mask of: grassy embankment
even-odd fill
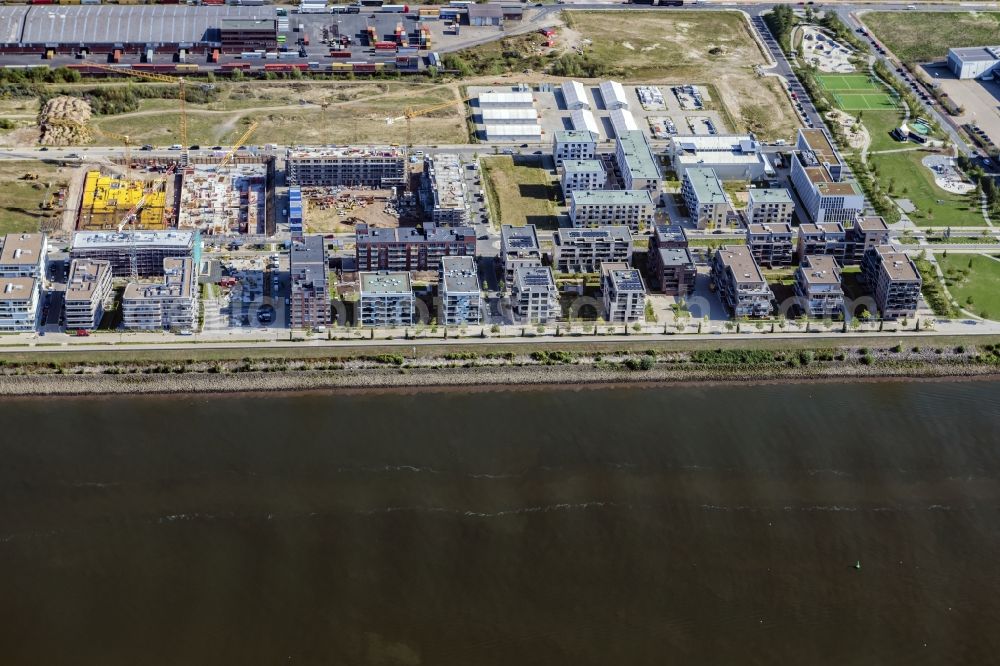
[[[1000,319],[1000,260],[984,255],[950,254],[939,253],[936,257],[945,275],[945,281],[950,293],[964,309],[984,318],[991,319]]]

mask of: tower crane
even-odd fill
[[[222,168],[231,162],[240,148],[243,146],[259,125],[259,121],[253,121],[239,138],[234,143],[230,150],[223,158],[217,166],[217,170]]]
[[[399,121],[405,120],[406,124],[406,148],[412,147],[412,135],[411,122],[412,118],[421,116],[451,107],[460,104],[464,104],[473,98],[470,96],[420,109],[407,108],[402,116],[386,118],[386,124],[391,125]]]
[[[98,63],[88,63],[87,66],[110,73],[129,76],[164,83],[174,84],[178,86],[179,136],[179,141],[182,148],[182,163],[186,165],[189,158],[187,132],[185,81],[184,77],[175,77],[157,73],[118,68]]]

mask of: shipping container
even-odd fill
[[[409,5],[381,5],[381,11],[385,13],[409,13]]]
[[[395,51],[397,47],[395,42],[380,41],[376,42],[374,46],[376,51]]]
[[[329,53],[329,57],[334,58],[347,58],[351,57],[351,51],[347,50],[331,50]]]

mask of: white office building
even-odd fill
[[[775,177],[774,168],[762,151],[762,144],[748,135],[698,135],[673,137],[669,142],[667,152],[672,165],[679,178],[683,177],[684,172],[689,168],[712,168],[721,180],[739,180],[758,181]]]
[[[8,234],[0,239],[0,277],[29,277],[43,280],[45,276],[45,263],[48,246],[46,234],[37,233]]]
[[[1000,46],[984,46],[980,47],[949,48],[947,59],[948,65],[954,75],[960,79],[992,78],[1000,66]]]
[[[0,277],[0,332],[16,333],[34,331],[37,325],[40,287],[38,279],[30,277]]]

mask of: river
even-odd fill
[[[1000,642],[1000,382],[882,382],[525,390],[26,399],[0,401],[0,664],[20,665],[145,665],[412,664],[477,666],[615,664],[995,664]]]

